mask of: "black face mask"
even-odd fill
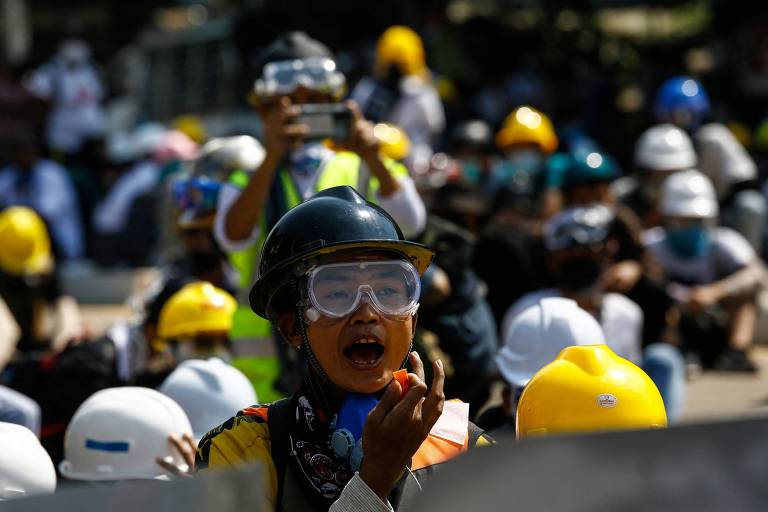
[[[572,292],[581,292],[587,290],[595,285],[601,276],[604,267],[601,262],[592,258],[572,258],[562,262],[555,274],[556,285]]]

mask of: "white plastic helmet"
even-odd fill
[[[220,182],[225,180],[232,171],[238,169],[244,170],[249,172],[255,170],[264,160],[266,152],[260,141],[250,136],[242,135],[240,136],[222,137],[212,139],[202,146],[199,156],[195,164],[192,174],[196,176],[203,175]]]
[[[716,194],[711,180],[698,170],[691,169],[683,172],[676,173],[666,178],[662,185],[660,208],[662,215],[672,217],[697,218],[702,219],[713,218],[718,215],[718,204]]]
[[[635,165],[640,168],[655,171],[675,171],[688,169],[694,167],[697,162],[697,157],[690,137],[681,129],[671,124],[659,124],[648,129],[640,137],[635,148]]]
[[[174,400],[184,409],[191,421],[195,437],[199,439],[210,430],[236,414],[236,412],[257,402],[256,394],[248,378],[237,369],[217,358],[213,358],[206,360],[188,360],[183,362],[166,379],[158,389]]]
[[[136,128],[133,134],[134,143],[136,152],[139,157],[144,156],[149,156],[155,153],[165,140],[168,130],[162,124],[154,122],[147,122]]]
[[[116,388],[99,392],[84,402],[76,412],[67,429],[64,442],[64,459],[59,466],[60,473],[66,478],[91,481],[103,481],[133,479],[151,479],[165,476],[165,472],[156,462],[157,457],[180,467],[186,463],[178,452],[173,448],[168,439],[170,435],[191,434],[191,424],[179,405],[169,398],[154,390],[146,388]]]
[[[519,313],[511,322],[504,335],[504,345],[497,354],[496,363],[502,375],[509,384],[519,387],[525,386],[535,373],[554,360],[564,348],[574,345],[586,345],[605,344],[605,338],[602,329],[594,317],[579,307],[574,300],[553,297],[543,299]]]
[[[10,423],[0,422],[0,478],[0,500],[37,495],[52,494],[56,488],[56,472],[51,458],[42,446],[34,433],[25,427]]]

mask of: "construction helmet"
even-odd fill
[[[614,160],[607,154],[595,151],[584,154],[579,154],[567,155],[561,163],[563,174],[563,188],[602,182],[610,182],[616,179],[620,176],[620,171]]]
[[[655,113],[658,120],[662,122],[673,122],[680,126],[690,126],[699,124],[710,111],[710,102],[707,94],[700,82],[688,76],[678,76],[667,80],[662,84],[657,93],[655,105]]]
[[[380,143],[380,151],[384,156],[394,160],[401,160],[409,155],[411,148],[411,143],[410,139],[404,130],[393,124],[389,123],[379,123],[374,126],[373,134]]]
[[[161,310],[158,324],[158,336],[163,339],[171,339],[181,337],[191,337],[202,334],[211,333],[228,333],[231,327],[233,315],[237,306],[236,301],[229,293],[206,282],[195,282],[186,285],[172,296],[165,304]]]
[[[238,411],[258,402],[253,387],[247,377],[235,368],[217,358],[212,358],[207,360],[188,360],[183,362],[167,377],[158,390],[178,403],[187,414],[191,422],[194,435],[198,440],[207,432],[233,416]]]
[[[197,144],[202,144],[207,138],[207,133],[206,128],[201,118],[198,116],[190,114],[186,114],[178,117],[173,120],[171,124],[171,128],[182,132]]]
[[[396,25],[388,28],[379,38],[376,49],[375,72],[380,76],[386,76],[390,67],[394,66],[405,76],[425,73],[426,63],[425,53],[422,41],[418,34],[409,27]]]
[[[177,227],[182,230],[189,229],[212,228],[216,212],[221,184],[204,176],[196,177],[183,176],[173,182],[171,187],[172,205],[176,220]]]
[[[10,274],[17,275],[31,275],[47,273],[52,269],[53,264],[50,241],[46,225],[42,218],[30,208],[17,206],[8,208],[0,214],[0,269]]]
[[[400,229],[390,215],[377,205],[368,202],[353,188],[346,185],[323,190],[285,214],[275,225],[265,240],[258,269],[258,277],[250,292],[250,304],[253,311],[264,318],[276,318],[280,312],[272,303],[282,289],[307,273],[313,266],[330,262],[338,253],[363,249],[391,252],[412,263],[421,276],[431,262],[434,255],[433,251],[418,243],[406,241]]]
[[[198,157],[191,172],[194,177],[205,177],[218,182],[225,182],[233,170],[240,170],[251,172],[260,166],[264,159],[266,154],[264,147],[257,139],[246,135],[222,137],[212,139],[202,146]]]
[[[523,106],[514,110],[505,120],[500,131],[496,134],[496,144],[502,149],[508,149],[512,146],[522,144],[535,144],[545,153],[553,153],[558,145],[558,140],[550,119],[543,113],[529,106]]]
[[[517,410],[516,422],[517,438],[543,435],[633,429],[662,428],[668,426],[663,400],[653,381],[639,367],[615,354],[607,345],[588,346],[572,346],[564,349],[557,358],[534,375],[522,393]]]
[[[560,251],[582,246],[587,246],[605,241],[610,236],[615,216],[614,211],[606,205],[595,203],[588,206],[576,206],[562,211],[547,221],[543,228],[543,240],[545,248],[549,251]]]
[[[183,410],[170,398],[150,388],[124,388],[119,391],[105,390],[87,400],[76,411],[66,431],[64,443],[64,459],[59,466],[59,471],[67,478],[79,480],[98,481],[133,479],[151,479],[164,476],[165,472],[155,461],[160,458],[182,468],[186,463],[171,445],[168,438],[172,435],[179,436],[192,433],[191,425]]]
[[[535,373],[554,360],[563,349],[572,345],[592,345],[605,343],[605,338],[601,327],[592,315],[578,307],[575,301],[563,298],[552,297],[543,299],[516,315],[504,330],[504,344],[497,354],[496,363],[502,375],[509,384],[519,387],[525,386]]]
[[[47,494],[52,494],[56,489],[57,478],[56,473],[52,460],[34,433],[25,427],[16,424],[0,422],[0,446],[4,447],[0,453],[0,501],[13,498]]]
[[[687,169],[695,166],[697,162],[697,157],[691,140],[685,131],[671,124],[659,124],[648,129],[641,135],[635,147],[635,165],[639,168],[654,171],[675,171]]]
[[[663,215],[669,217],[676,217],[710,219],[718,216],[718,203],[714,187],[710,179],[702,173],[694,169],[676,173],[670,176],[662,183],[660,209]]]

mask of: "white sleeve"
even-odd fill
[[[418,192],[412,179],[406,176],[397,178],[401,188],[394,193],[386,197],[377,194],[377,203],[393,217],[403,232],[406,237],[415,236],[422,232],[426,225],[426,208]]]
[[[214,221],[213,232],[215,238],[223,250],[229,253],[237,252],[246,249],[258,240],[260,236],[260,223],[257,223],[253,230],[248,238],[241,240],[233,240],[228,237],[226,233],[226,218],[231,208],[242,192],[239,188],[231,184],[225,183],[220,189],[217,201],[217,209]]]
[[[338,499],[329,507],[329,512],[395,512],[389,502],[384,502],[369,488],[365,482],[359,475],[359,472],[355,474],[346,485]]]

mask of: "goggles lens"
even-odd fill
[[[414,313],[418,307],[418,301],[420,293],[420,278],[414,266],[404,261],[371,261],[323,265],[317,267],[311,271],[308,285],[310,302],[323,315],[334,318],[339,318],[350,314],[359,307],[363,295],[367,295],[371,303],[383,314],[394,316],[406,316]]]
[[[344,75],[337,71],[336,66],[333,60],[324,58],[308,58],[298,60],[282,61],[270,63],[265,66],[262,78],[256,82],[256,92],[261,96],[266,97],[278,94],[289,94],[294,91],[300,86],[313,90],[323,92],[335,92],[341,90],[345,82]]]
[[[182,212],[191,210],[202,211],[215,210],[217,203],[220,184],[207,178],[193,178],[183,179],[174,183],[172,192],[174,203],[176,210]]]

